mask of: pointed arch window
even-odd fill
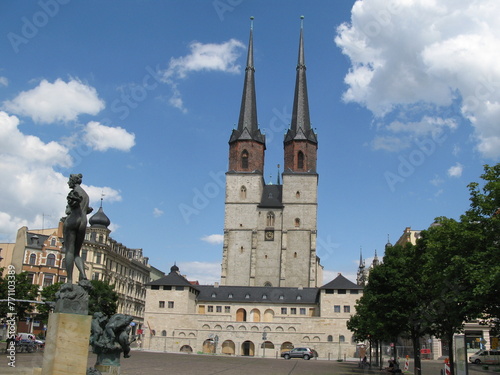
[[[304,153],[301,151],[299,151],[297,157],[297,165],[298,169],[304,169]]]
[[[241,168],[244,169],[248,169],[249,167],[249,154],[247,150],[243,150],[241,156]]]
[[[267,217],[266,224],[268,227],[274,227],[275,223],[275,216],[274,212],[270,211],[267,213]]]
[[[241,186],[240,191],[240,199],[246,199],[247,195],[247,190],[245,186]]]

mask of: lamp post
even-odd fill
[[[266,339],[267,341],[267,332],[264,331],[262,337],[263,342],[262,347],[263,345],[263,357],[265,357]]]

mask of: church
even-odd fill
[[[355,302],[362,296],[363,288],[340,275],[323,285],[323,269],[316,251],[318,174],[317,167],[318,137],[311,127],[307,87],[303,27],[301,23],[291,124],[284,138],[284,169],[276,184],[266,184],[263,176],[266,145],[266,137],[258,128],[253,47],[253,30],[251,26],[240,113],[237,128],[232,130],[229,139],[229,164],[226,176],[224,235],[220,282],[213,285],[199,285],[188,280],[174,264],[167,276],[151,282],[146,286],[145,327],[142,345],[147,350],[272,357],[279,357],[281,352],[303,346],[315,349],[320,358],[339,359],[355,356],[357,345],[346,325],[347,320],[355,313]]]

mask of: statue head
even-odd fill
[[[82,174],[71,174],[68,181],[68,184],[70,188],[74,188],[76,185],[80,185],[82,182],[82,178],[83,178]]]

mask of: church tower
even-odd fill
[[[296,79],[291,124],[284,140],[284,156],[283,195],[282,202],[285,208],[283,215],[283,222],[286,229],[283,234],[284,240],[283,264],[286,281],[285,286],[292,286],[301,285],[310,287],[321,286],[322,282],[322,268],[316,253],[317,219],[317,199],[318,175],[316,170],[318,142],[317,136],[311,126],[309,111],[304,50],[303,23],[303,16],[301,19],[298,60],[296,70]]]
[[[229,142],[229,168],[226,174],[226,189],[224,238],[221,281],[222,285],[290,287],[316,287],[322,285],[322,268],[316,255],[317,201],[317,187],[318,177],[316,170],[317,137],[310,125],[304,58],[303,28],[301,23],[296,83],[291,127],[285,137],[284,146],[285,169],[283,175],[283,184],[266,184],[263,177],[264,167],[265,137],[258,129],[253,59],[253,27],[251,27],[246,70],[238,127],[233,130]]]

